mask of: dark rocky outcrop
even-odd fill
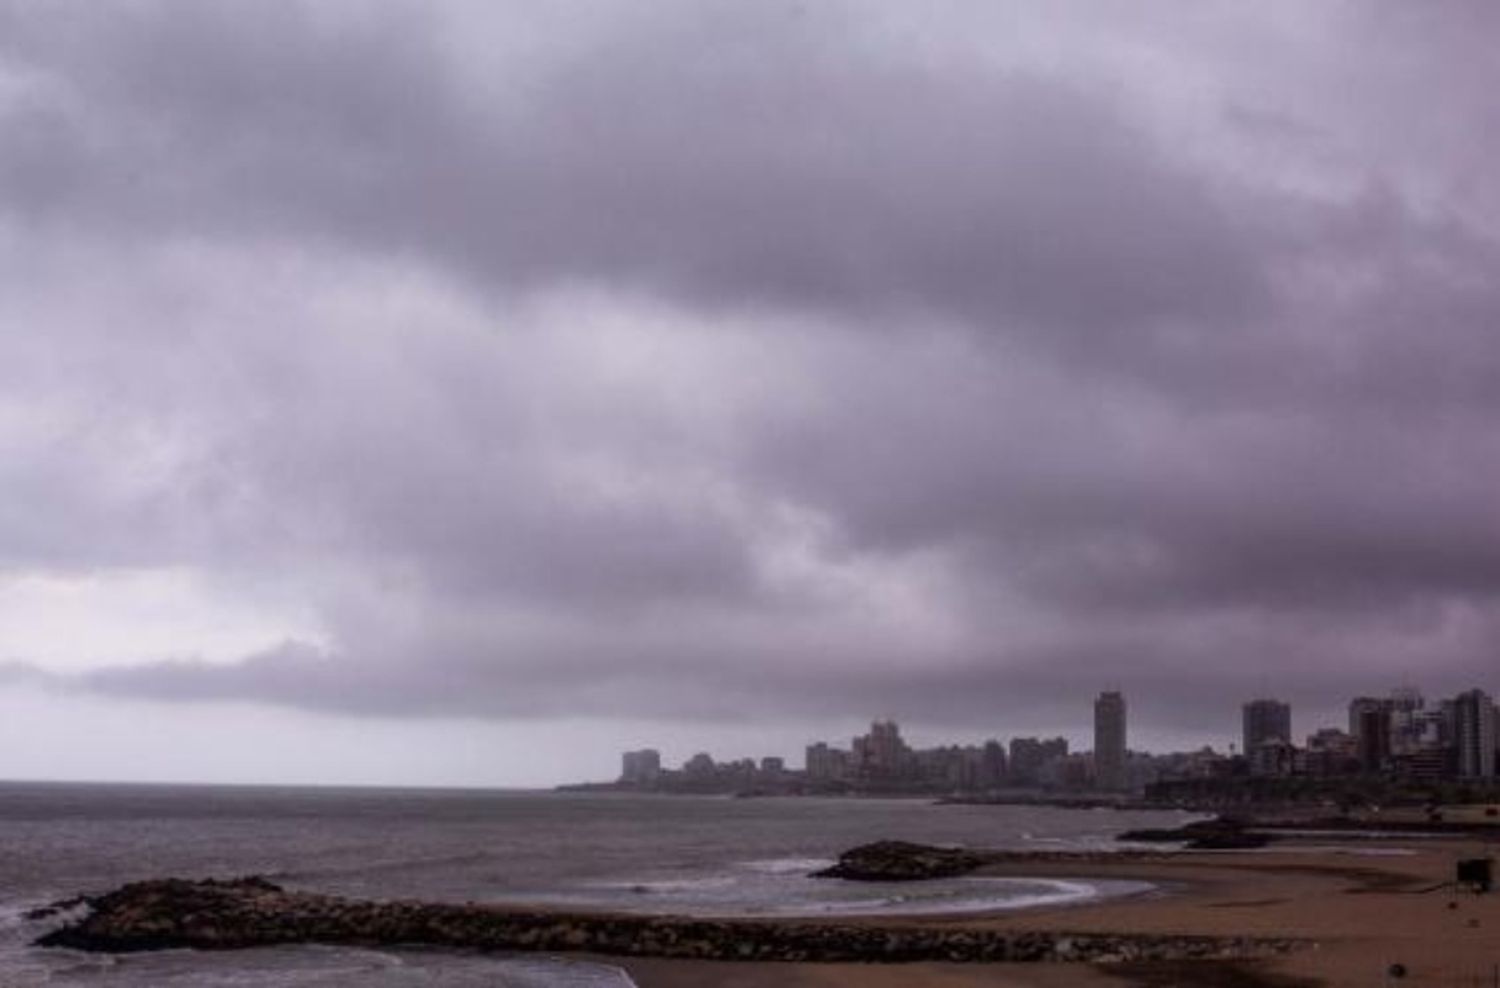
[[[39,945],[118,952],[173,948],[226,949],[278,944],[421,945],[483,950],[569,952],[693,959],[864,962],[950,961],[954,962],[1053,961],[1111,962],[1264,956],[1297,949],[1299,941],[1281,938],[1009,932],[954,923],[832,923],[785,920],[719,920],[598,914],[570,914],[486,906],[410,902],[374,902],[284,890],[259,878],[225,881],[162,880],[134,883],[90,900],[91,913],[40,938]]]
[[[942,847],[902,841],[881,841],[856,847],[841,854],[835,865],[812,873],[811,877],[873,882],[896,882],[928,880],[963,876],[984,867],[1019,864],[1097,864],[1131,861],[1160,860],[1168,855],[1159,852],[1136,850],[1102,851],[1041,851],[977,849]]]
[[[1232,818],[1217,817],[1209,820],[1196,821],[1177,828],[1131,830],[1118,835],[1118,840],[1130,842],[1165,843],[1182,843],[1187,850],[1233,850],[1261,848],[1276,840],[1275,836],[1251,828],[1246,823]]]
[[[947,848],[901,841],[887,840],[858,846],[841,854],[835,865],[814,873],[811,877],[834,878],[858,881],[915,881],[959,876],[970,873],[990,862],[990,856],[983,852],[957,848]]]

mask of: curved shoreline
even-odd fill
[[[1296,938],[1175,934],[1122,934],[1032,930],[1011,931],[945,918],[941,924],[886,917],[845,922],[798,919],[713,920],[684,917],[526,910],[486,905],[463,905],[406,901],[380,902],[285,890],[259,878],[226,881],[169,879],[134,883],[89,900],[89,914],[39,938],[38,945],[97,951],[122,952],[178,948],[223,949],[302,943],[377,946],[418,945],[497,951],[528,951],[705,960],[823,962],[917,962],[984,963],[1058,961],[1096,962],[1262,957],[1290,952],[1303,944]]]
[[[175,945],[208,949],[303,943],[373,947],[428,946],[499,952],[542,951],[618,965],[645,988],[688,988],[732,982],[739,988],[992,988],[997,982],[1039,988],[1112,988],[1122,979],[1132,984],[1232,984],[1240,988],[1355,988],[1380,983],[1390,965],[1400,962],[1417,984],[1459,984],[1493,972],[1495,930],[1500,928],[1500,895],[1476,896],[1452,885],[1454,861],[1494,849],[1476,840],[1377,842],[1375,846],[1398,853],[1369,857],[1354,849],[1302,845],[1292,836],[1274,850],[1070,855],[1010,855],[977,868],[975,876],[1144,880],[1164,893],[996,912],[850,917],[835,922],[767,918],[724,921],[541,908],[365,902],[282,890],[263,882],[147,882],[89,900],[86,918],[79,908],[52,919],[74,921],[44,942],[95,950],[146,950]]]
[[[1057,875],[995,873],[982,869],[970,875],[934,880],[936,894],[925,894],[910,886],[879,884],[866,898],[809,898],[787,889],[787,896],[773,904],[758,899],[741,903],[708,899],[674,901],[644,893],[632,898],[593,898],[585,894],[488,899],[486,905],[509,910],[723,920],[809,922],[933,920],[999,916],[1039,909],[1066,909],[1140,897],[1163,891],[1163,883],[1140,878],[1120,878],[1078,874]]]

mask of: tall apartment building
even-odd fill
[[[1042,781],[1043,771],[1049,764],[1068,755],[1068,743],[1065,738],[1059,737],[1045,741],[1032,737],[1011,738],[1009,749],[1009,773],[1012,784],[1023,786],[1034,786]]]
[[[1096,785],[1102,789],[1112,790],[1125,789],[1129,783],[1126,774],[1127,728],[1127,708],[1122,694],[1114,690],[1100,693],[1094,704],[1094,771]]]
[[[1420,692],[1410,687],[1402,687],[1392,691],[1388,697],[1357,697],[1350,701],[1348,708],[1349,734],[1356,739],[1362,772],[1374,772],[1386,768],[1394,756],[1412,755],[1426,745],[1422,736],[1425,701]]]
[[[1248,758],[1262,744],[1275,740],[1291,742],[1291,709],[1289,704],[1278,700],[1263,698],[1245,703],[1242,710],[1243,752]]]
[[[1453,702],[1454,724],[1458,775],[1467,778],[1493,778],[1496,773],[1497,716],[1495,707],[1489,696],[1482,690],[1474,689],[1457,695]]]
[[[992,739],[985,742],[983,749],[982,769],[983,783],[986,788],[996,788],[1004,785],[1008,775],[1008,760],[1005,748],[998,740]]]
[[[1425,699],[1419,691],[1412,687],[1403,687],[1392,691],[1389,701],[1389,724],[1391,753],[1398,756],[1415,754],[1427,746],[1424,736],[1425,726],[1424,719],[1427,713]]]
[[[639,785],[653,785],[659,781],[661,774],[661,754],[655,749],[643,749],[638,751],[625,752],[622,757],[622,772],[620,778],[621,783]]]
[[[805,765],[808,778],[813,781],[841,781],[847,779],[849,772],[849,760],[850,756],[848,751],[831,747],[825,742],[817,742],[806,747],[805,752]]]
[[[873,722],[869,734],[853,739],[853,758],[856,772],[863,778],[890,780],[900,778],[906,771],[910,757],[910,750],[900,735],[899,726],[893,721]]]
[[[1370,714],[1375,713],[1386,714],[1390,708],[1389,701],[1382,698],[1366,696],[1352,698],[1348,706],[1348,733],[1357,739],[1360,737],[1362,727]]]
[[[1355,735],[1357,756],[1361,772],[1369,774],[1378,773],[1386,767],[1392,756],[1392,711],[1387,707],[1381,706],[1360,710],[1356,721],[1352,712],[1351,719],[1358,726]]]

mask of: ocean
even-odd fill
[[[743,799],[505,791],[0,783],[0,987],[83,985],[116,988],[201,985],[246,988],[341,985],[629,988],[630,979],[615,967],[539,956],[487,956],[444,951],[293,947],[217,953],[186,951],[110,956],[29,947],[48,923],[24,920],[26,910],[64,897],[107,890],[127,881],[155,877],[222,877],[259,873],[286,886],[361,897],[521,903],[712,916],[796,915],[835,916],[1009,908],[1139,892],[1139,883],[966,878],[901,885],[850,883],[807,878],[847,847],[879,839],[1035,849],[1108,848],[1119,830],[1181,823],[1178,813],[1025,807],[939,806],[923,800]]]

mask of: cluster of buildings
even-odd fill
[[[991,739],[979,745],[953,745],[914,750],[900,734],[899,726],[893,721],[876,721],[867,734],[854,738],[849,749],[836,748],[820,741],[806,747],[806,774],[808,783],[820,788],[852,786],[868,790],[934,789],[963,790],[989,789],[1001,785],[1008,776],[1010,761],[1006,748],[997,740]],[[1060,738],[1055,740],[1066,754],[1066,741]]]
[[[1374,776],[1425,782],[1492,780],[1496,778],[1499,716],[1493,700],[1483,691],[1475,688],[1430,705],[1416,689],[1401,688],[1384,697],[1356,697],[1349,702],[1347,728],[1324,727],[1313,732],[1299,748],[1293,741],[1290,704],[1274,699],[1258,699],[1243,705],[1242,727],[1244,767],[1250,776],[1332,778],[1355,776]]]
[[[1316,730],[1299,746],[1292,737],[1292,704],[1274,698],[1251,700],[1241,710],[1241,749],[1224,754],[1209,748],[1185,753],[1144,754],[1127,746],[1127,703],[1119,691],[1102,692],[1094,702],[1094,751],[1070,751],[1066,738],[1011,738],[1007,745],[995,739],[978,744],[912,748],[893,720],[878,721],[843,748],[821,740],[806,746],[804,769],[790,769],[778,756],[717,762],[707,753],[696,754],[676,769],[663,768],[658,750],[626,751],[616,787],[666,792],[899,793],[995,793],[1004,790],[1140,793],[1165,801],[1255,798],[1278,786],[1330,790],[1355,779],[1365,783],[1500,787],[1500,714],[1485,690],[1470,690],[1432,704],[1410,687],[1382,697],[1357,697],[1349,702],[1349,724]]]
[[[660,752],[654,748],[624,752],[622,759],[622,771],[616,785],[622,788],[691,792],[748,791],[759,789],[785,789],[805,773],[788,771],[781,757],[769,756],[757,760],[748,758],[718,763],[707,753],[697,753],[675,770],[663,768]]]
[[[913,749],[905,744],[894,721],[876,721],[868,734],[854,738],[849,749],[832,748],[825,742],[814,743],[806,748],[806,777],[812,783],[853,785],[863,789],[940,789],[964,791],[1028,788],[1089,789],[1112,791],[1131,789],[1131,759],[1126,744],[1126,705],[1123,695],[1114,691],[1101,694],[1094,704],[1095,745],[1092,752],[1072,753],[1066,738],[1015,737],[1006,745],[995,739],[976,745]]]
[[[1240,750],[1149,754],[1128,750],[1126,701],[1119,691],[1102,692],[1093,703],[1093,750],[1075,753],[1065,737],[993,739],[977,744],[912,748],[894,720],[879,720],[844,748],[821,741],[806,746],[804,768],[791,770],[779,756],[719,762],[706,753],[697,754],[675,769],[664,768],[656,749],[625,752],[617,787],[680,792],[717,792],[977,794],[1036,789],[1114,793],[1145,792],[1152,800],[1235,799],[1264,795],[1267,787],[1336,788],[1345,780],[1420,785],[1455,783],[1499,786],[1500,714],[1490,696],[1477,688],[1431,704],[1415,689],[1403,688],[1383,697],[1357,697],[1349,702],[1347,726],[1319,728],[1299,746],[1294,742],[1291,704],[1275,698],[1258,698],[1242,705]]]
[[[904,739],[895,720],[877,721],[845,749],[820,740],[806,747],[804,769],[790,771],[779,757],[718,762],[706,753],[696,754],[676,770],[663,769],[659,752],[649,749],[624,753],[618,786],[675,791],[754,791],[917,793],[974,793],[1016,788],[1124,791],[1141,786],[1141,758],[1126,750],[1126,702],[1119,692],[1105,692],[1095,701],[1095,746],[1093,752],[1070,752],[1067,738],[1015,737],[1006,744],[995,738],[978,744],[914,748]]]

